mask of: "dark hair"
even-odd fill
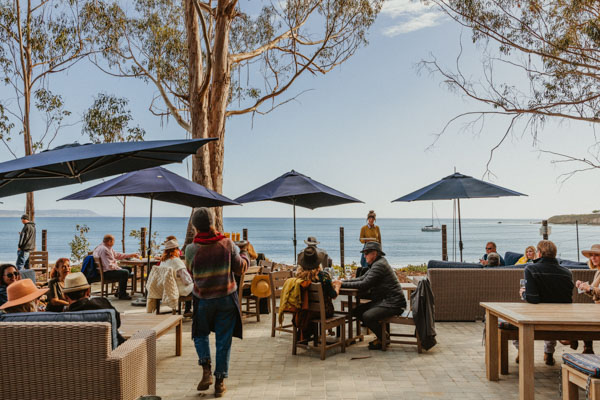
[[[80,300],[80,299],[84,298],[89,288],[88,288],[80,290],[66,293],[64,293],[65,296],[74,301]]]
[[[0,265],[0,286],[5,286],[4,281],[4,276],[5,270],[11,267],[12,267],[18,270],[15,265],[11,264],[4,264]]]
[[[59,258],[55,263],[50,273],[50,277],[55,279],[58,278],[59,274],[58,272],[59,268],[65,264],[67,262],[71,263],[69,262],[71,261],[67,258],[62,257],[64,258]]]

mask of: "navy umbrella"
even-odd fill
[[[95,197],[124,196],[150,198],[150,219],[148,244],[149,256],[151,252],[151,241],[153,201],[158,200],[193,207],[213,207],[231,205],[239,205],[239,203],[228,198],[201,185],[191,181],[161,167],[156,167],[128,173],[65,197],[58,200],[83,200]]]
[[[314,209],[321,207],[352,203],[362,203],[362,201],[338,191],[330,187],[320,183],[303,174],[293,171],[286,173],[270,182],[235,199],[238,203],[245,203],[261,201],[274,201],[293,205],[294,235],[293,241],[294,247],[294,261],[297,254],[296,225],[296,206]]]
[[[117,143],[89,144],[74,144],[66,145],[32,155],[0,163],[0,197],[23,193],[88,181],[122,173],[153,167],[176,162],[180,162],[190,154],[195,154],[200,147],[215,138],[206,139],[178,140],[169,140]]]
[[[460,211],[460,198],[484,198],[514,196],[525,196],[527,195],[508,189],[455,172],[455,173],[420,189],[395,200],[392,202],[406,202],[428,200],[438,200],[457,199],[459,230],[459,241],[460,259],[462,263],[463,244],[462,239]]]

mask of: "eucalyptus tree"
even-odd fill
[[[220,193],[223,185],[224,138],[227,118],[235,115],[268,113],[301,94],[290,90],[299,77],[305,74],[324,75],[350,58],[358,48],[367,44],[367,33],[380,10],[383,0],[312,0],[254,1],[241,4],[236,0],[136,0],[130,3],[98,0],[88,3],[82,14],[104,57],[93,57],[96,64],[108,73],[119,76],[137,78],[155,86],[157,95],[150,102],[151,111],[158,116],[171,118],[193,138],[217,137],[221,139],[202,147],[193,159],[193,180]],[[217,228],[222,229],[222,213],[217,211]]]
[[[576,120],[594,124],[600,121],[600,4],[598,0],[575,0],[555,1],[533,0],[491,0],[483,1],[461,0],[431,0],[426,3],[436,3],[452,20],[471,30],[473,42],[481,46],[484,52],[483,70],[484,78],[476,81],[464,74],[459,61],[456,68],[450,69],[442,65],[435,59],[424,61],[423,65],[441,76],[451,89],[487,107],[482,110],[466,112],[453,118],[450,123],[462,117],[473,118],[470,122],[481,122],[488,115],[500,115],[508,118],[507,128],[498,146],[512,133],[520,119],[536,142],[540,128],[550,119]],[[599,166],[598,158],[599,142],[594,142],[596,163],[580,159],[592,166]],[[572,161],[578,158],[566,156]]]
[[[62,127],[68,123],[66,119],[71,113],[66,110],[63,98],[49,89],[52,76],[69,68],[78,61],[90,54],[90,43],[83,32],[79,15],[79,8],[82,3],[76,0],[42,0],[36,1],[0,0],[0,81],[13,94],[5,95],[9,91],[3,90],[0,100],[0,138],[15,158],[18,152],[12,145],[11,140],[13,130],[18,130],[18,134],[23,136],[25,155],[30,155],[41,149],[50,145]],[[33,220],[35,213],[33,193],[27,193],[26,211]],[[39,121],[42,127],[37,134],[33,133],[32,125],[34,121]]]

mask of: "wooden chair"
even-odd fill
[[[262,260],[261,260],[258,265],[261,267],[263,267],[263,272],[268,273],[272,272],[273,270],[274,264],[272,261]]]
[[[330,318],[326,317],[323,291],[321,283],[313,283],[305,290],[308,290],[308,307],[310,312],[314,313],[317,318],[311,318],[312,324],[317,324],[317,329],[315,330],[314,347],[319,349],[321,361],[326,358],[326,351],[337,346],[341,346],[341,352],[345,354],[345,346],[346,342],[345,335],[345,328],[346,320],[345,316],[334,316]],[[293,327],[293,343],[292,354],[297,355],[297,348],[299,345],[308,349],[311,348],[310,344],[303,344],[299,343],[300,333],[300,329]],[[327,331],[339,327],[341,333],[339,338],[333,343],[327,344]]]
[[[271,305],[272,323],[271,336],[275,338],[275,331],[287,332],[288,333],[293,333],[292,324],[285,324],[279,327],[277,322],[279,310],[277,302],[281,295],[283,286],[286,280],[292,277],[293,275],[291,271],[279,271],[277,272],[273,272],[269,274],[269,280],[271,288]]]
[[[116,291],[114,284],[119,282],[118,279],[111,279],[105,278],[103,269],[101,261],[99,257],[94,257],[94,262],[99,272],[100,277],[101,293],[101,297],[105,297],[112,294]],[[111,288],[110,293],[108,289],[108,284],[111,284]],[[129,279],[133,279],[130,275]]]
[[[182,314],[182,304],[183,304],[188,301],[193,301],[193,296],[191,293],[187,296],[179,296],[177,310],[173,310],[173,314],[177,314],[176,313],[180,315]]]
[[[242,276],[240,282],[240,291],[239,295],[240,301],[240,308],[243,320],[249,317],[256,317],[258,323],[260,320],[260,316],[259,299],[250,293],[250,287],[254,277],[260,273],[262,267],[258,266],[250,266]]]
[[[35,271],[36,277],[36,281],[39,284],[47,284],[48,280],[48,271],[49,267],[48,256],[48,251],[31,251],[29,257],[29,269]]]
[[[415,323],[411,311],[406,310],[402,315],[389,317],[381,321],[382,331],[382,350],[386,352],[387,346],[391,343],[402,344],[417,345],[417,353],[422,353],[421,341],[418,335],[416,327],[413,334],[407,334],[391,333],[391,324],[407,325],[413,327],[415,327]],[[393,340],[392,337],[416,338],[412,341],[404,340]]]
[[[586,399],[595,400],[600,400],[600,380],[598,374],[598,369],[600,365],[598,362],[597,356],[588,354],[575,354],[568,353],[563,354],[562,375],[562,400],[575,400],[579,399],[579,388],[583,389],[586,394]]]

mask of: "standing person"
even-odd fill
[[[590,269],[596,270],[594,277],[591,284],[587,282],[583,282],[578,279],[575,283],[576,287],[585,294],[591,297],[596,304],[600,304],[600,244],[593,244],[590,250],[583,250],[582,254],[589,259],[588,264]],[[592,341],[584,341],[584,347],[583,354],[594,354]],[[572,342],[572,347],[577,347]]]
[[[70,261],[66,258],[59,258],[56,262],[50,273],[51,278],[48,283],[49,290],[47,294],[47,299],[48,303],[45,311],[56,312],[62,312],[65,306],[68,306],[69,304],[63,293],[65,279],[70,272]]]
[[[364,244],[374,241],[382,245],[382,241],[379,226],[375,225],[376,218],[376,214],[373,210],[369,210],[367,217],[367,224],[362,227],[360,233],[359,241]],[[357,270],[357,277],[365,273],[368,266],[365,256],[363,252],[361,252],[361,258],[360,262],[361,266],[361,270]]]
[[[377,336],[376,340],[369,343],[369,350],[380,350],[382,346],[382,331],[380,321],[385,318],[401,314],[406,307],[406,300],[401,285],[395,272],[384,257],[384,253],[379,242],[370,242],[365,244],[362,251],[369,266],[365,274],[357,278],[343,281],[335,280],[334,285],[337,289],[342,288],[358,289],[360,293],[368,293],[371,302],[361,304],[354,309],[353,315],[361,321]]]
[[[119,284],[117,297],[122,300],[129,300],[132,298],[126,292],[127,282],[131,273],[126,269],[122,269],[118,264],[118,260],[133,257],[138,257],[137,253],[126,254],[117,252],[113,249],[115,239],[113,235],[108,234],[103,237],[103,242],[94,249],[93,254],[93,258],[99,258],[102,264],[103,272],[104,276],[109,279],[117,278],[119,283]]]
[[[210,332],[214,330],[216,338],[215,397],[222,397],[226,390],[224,379],[228,377],[228,367],[233,335],[242,339],[242,325],[237,286],[234,275],[242,275],[249,263],[246,254],[240,254],[239,248],[228,238],[215,230],[213,212],[206,208],[198,208],[192,217],[192,224],[196,232],[193,243],[187,246],[185,252],[186,265],[191,272],[194,282],[194,312],[192,328],[192,335],[199,361],[203,368],[202,378],[197,387],[199,391],[208,389],[212,383],[209,338]]]
[[[36,230],[35,223],[31,222],[27,214],[22,214],[21,220],[23,227],[20,233],[18,247],[16,266],[18,270],[24,269],[29,269],[29,253],[35,249],[35,242]]]
[[[556,258],[557,252],[557,247],[552,241],[546,240],[542,240],[537,245],[537,258],[533,264],[529,264],[524,268],[525,288],[520,288],[520,294],[523,299],[529,303],[537,304],[540,303],[572,303],[572,294],[574,286],[571,271],[564,267],[560,266]],[[554,365],[555,362],[553,356],[555,350],[556,340],[549,340],[544,342],[544,360],[547,365]],[[514,341],[515,346],[518,350],[518,341]]]
[[[0,266],[0,306],[4,304],[8,300],[7,295],[7,287],[12,283],[20,279],[20,274],[14,265],[10,264],[4,264]]]
[[[487,266],[488,262],[487,260],[490,253],[497,253],[498,255],[496,244],[493,242],[487,242],[486,245],[485,249],[486,253],[484,254],[480,260],[480,264],[484,266]],[[505,266],[505,260],[501,257],[503,256],[499,256],[500,258],[500,266]]]

